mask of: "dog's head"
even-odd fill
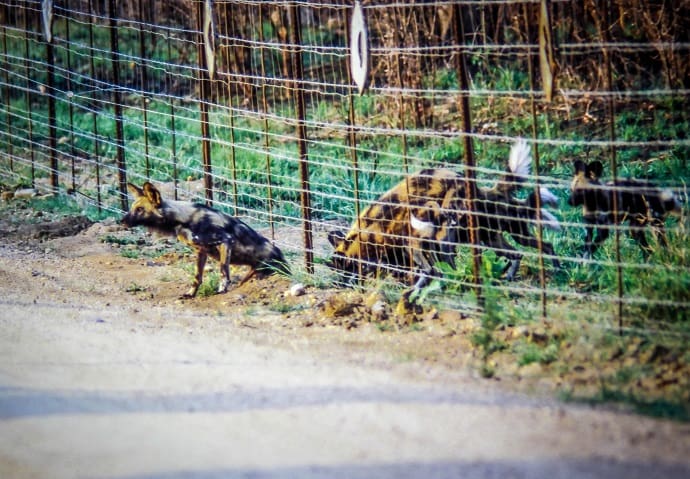
[[[340,274],[344,284],[351,284],[358,276],[358,265],[356,261],[356,255],[353,256],[353,251],[356,247],[355,241],[351,238],[349,238],[340,230],[336,230],[328,232],[328,240],[335,250],[326,265]]]
[[[122,222],[129,227],[140,226],[158,227],[165,220],[161,210],[162,200],[161,194],[159,190],[149,182],[145,182],[142,188],[132,184],[128,184],[128,189],[134,199],[129,211],[122,219]]]
[[[571,185],[568,203],[572,206],[584,205],[591,210],[597,209],[597,203],[601,203],[601,199],[596,197],[601,196],[602,192],[596,188],[601,185],[599,180],[603,171],[603,165],[600,161],[596,160],[588,164],[580,160],[574,161],[574,176]]]

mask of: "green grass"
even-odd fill
[[[523,343],[515,345],[515,351],[517,355],[517,361],[518,365],[523,366],[533,363],[549,364],[555,361],[558,357],[558,345],[554,343],[551,343],[545,346],[533,343]]]
[[[687,404],[682,401],[662,399],[647,399],[640,396],[604,386],[595,395],[582,397],[575,395],[567,391],[561,392],[561,398],[567,401],[578,402],[595,405],[600,404],[618,403],[626,406],[631,409],[636,413],[652,417],[677,421],[690,422],[690,409]]]

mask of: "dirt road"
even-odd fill
[[[411,339],[364,326],[351,330],[341,327],[314,328],[261,307],[238,308],[243,292],[182,302],[175,299],[188,278],[172,266],[125,258],[87,236],[42,243],[39,249],[0,245],[0,478],[13,478],[294,478],[520,477],[531,478],[605,477],[609,478],[690,477],[690,426],[510,392],[509,384],[475,378],[463,369],[454,370],[401,355]],[[278,295],[290,283],[273,282],[269,294]],[[434,336],[420,334],[414,341],[434,341]]]

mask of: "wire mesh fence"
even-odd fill
[[[308,272],[361,281],[390,274],[403,284],[421,286],[411,294],[474,311],[499,293],[525,314],[583,318],[611,316],[610,327],[687,336],[690,277],[686,213],[690,115],[688,63],[690,8],[686,3],[569,0],[392,2],[165,1],[64,0],[60,2],[0,0],[0,176],[5,184],[66,191],[101,214],[119,214],[128,207],[126,182],[154,181],[171,198],[204,201],[262,228]]]

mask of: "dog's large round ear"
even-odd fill
[[[161,202],[161,195],[158,189],[154,185],[147,181],[143,186],[143,190],[148,200],[152,203],[154,207],[160,206]]]
[[[336,247],[342,243],[345,239],[345,235],[342,231],[338,230],[334,230],[327,233],[328,240],[333,247]]]
[[[128,190],[133,197],[138,198],[144,196],[144,192],[142,189],[131,183],[128,183],[127,186]]]
[[[582,160],[578,159],[574,161],[573,165],[575,174],[584,173],[586,169],[586,165]]]
[[[596,179],[602,176],[603,170],[603,165],[600,161],[596,160],[590,163],[587,167],[587,174],[591,179]]]

